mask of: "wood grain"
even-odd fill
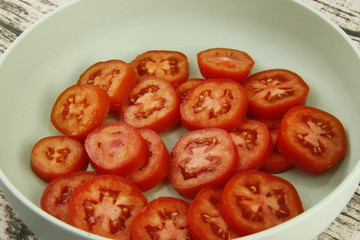
[[[32,24],[39,19],[56,8],[65,4],[72,0],[0,0],[0,57],[14,40],[26,29]],[[302,0],[307,4],[317,9],[322,13],[333,21],[344,30],[360,49],[360,0]],[[360,187],[358,187],[353,197],[342,212],[332,224],[317,237],[317,240],[360,240]],[[5,240],[25,239],[34,240],[38,239],[21,221],[12,210],[0,191],[0,240]]]

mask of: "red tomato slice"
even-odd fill
[[[256,118],[271,119],[279,119],[292,107],[305,104],[309,90],[309,87],[301,77],[295,73],[284,69],[272,69],[256,73],[247,78],[243,83],[249,103],[248,113]]]
[[[182,102],[183,99],[184,100],[189,91],[194,87],[205,80],[206,79],[198,78],[191,78],[182,83],[178,85],[177,85],[175,89],[178,95]]]
[[[135,217],[144,207],[147,203],[147,199],[139,189],[132,183],[128,180],[120,176],[114,175],[106,174],[94,177],[75,189],[69,201],[69,224],[88,232],[112,239],[130,239],[130,227]]]
[[[112,122],[99,127],[89,134],[85,141],[85,148],[89,156],[91,165],[92,165],[96,172],[101,174],[108,173],[126,176],[140,167],[144,162],[146,158],[147,147],[145,142],[138,130],[130,125],[123,122]]]
[[[167,81],[161,78],[153,77],[149,77],[139,82],[132,91],[122,106],[120,113],[122,120],[132,125],[137,128],[148,128],[157,132],[161,132],[175,125],[180,119],[179,109],[180,101],[172,85]]]
[[[246,235],[255,233],[272,227],[282,223],[300,214],[304,211],[302,205],[299,195],[293,185],[289,182],[279,177],[255,170],[246,170],[238,173],[228,181],[224,189],[221,197],[220,206],[220,211],[224,219],[229,226],[240,235]]]
[[[206,128],[218,128],[231,129],[239,126],[245,117],[247,109],[247,101],[245,92],[242,86],[238,83],[229,79],[210,79],[201,83],[200,83],[191,90],[183,101],[180,106],[180,111],[182,124],[188,129],[191,130]]]
[[[66,135],[83,140],[87,137],[85,136],[94,129],[102,124],[106,117],[110,107],[110,99],[107,93],[98,87],[93,85],[85,84],[80,85],[75,85],[68,88],[59,95],[52,109],[51,116],[51,122],[57,130]]]
[[[136,74],[129,64],[123,61],[119,60],[109,60],[102,62],[98,62],[94,64],[84,71],[84,72],[80,77],[77,84],[90,84],[95,85],[107,92],[110,98],[111,102],[110,109],[118,109],[131,90],[137,83],[137,78]]]
[[[176,190],[184,197],[193,198],[204,186],[213,186],[225,184],[228,179],[232,176],[238,163],[236,147],[230,135],[226,130],[214,128],[196,130],[185,134],[178,140],[170,154],[170,172],[168,178]]]
[[[90,172],[81,171],[61,176],[56,178],[49,183],[45,189],[42,195],[40,203],[41,209],[42,209],[53,216],[65,222],[69,221],[68,220],[68,204],[70,197],[75,189],[86,181],[98,175],[94,172]]]
[[[232,138],[234,142],[237,147],[238,157],[239,162],[237,168],[237,172],[245,170],[255,169],[259,169],[265,162],[265,161],[269,156],[272,149],[272,143],[270,134],[268,128],[262,123],[258,121],[254,120],[246,120],[237,128],[233,129],[229,131]]]
[[[222,217],[219,209],[221,193],[222,193],[222,188],[218,187],[205,187],[199,192],[193,200],[190,206],[188,211],[187,218],[188,228],[194,240],[226,240],[233,239],[239,236],[230,229]]]
[[[172,197],[160,197],[147,204],[141,213],[136,216],[131,227],[131,240],[146,240],[163,239],[190,240],[191,237],[187,228],[186,215],[190,204],[184,200]]]
[[[253,59],[245,52],[239,50],[224,48],[215,48],[211,49],[208,49],[198,53],[197,56],[198,65],[201,73],[205,79],[214,78],[225,78],[234,80],[240,82],[244,80],[248,76],[252,69],[255,63]]]
[[[345,155],[347,148],[347,139],[344,127],[343,126],[339,119],[329,113],[316,108],[305,106],[299,106],[291,109],[286,113],[281,123],[279,130],[279,135],[278,144],[282,152],[289,161],[296,167],[306,172],[314,174],[319,174],[325,171],[335,164]]]
[[[145,191],[149,190],[153,188],[163,181],[168,174],[169,169],[169,165],[168,161],[169,155],[168,151],[161,137],[157,133],[152,130],[148,129],[140,129],[139,131],[141,135],[144,139],[147,144],[148,148],[145,162],[140,168],[129,175],[128,178],[140,188],[140,190]]]
[[[86,152],[83,145],[78,140],[65,136],[51,136],[40,139],[33,147],[31,153],[31,159],[30,161],[32,170],[38,177],[47,182],[49,182],[55,178],[63,175],[78,171],[81,171],[86,169],[89,163],[87,157]]]
[[[278,129],[275,129],[270,131],[270,133],[272,141],[272,150],[270,155],[265,161],[265,162],[260,169],[262,171],[273,174],[277,174],[285,172],[293,168],[293,166],[285,157],[278,146]]]
[[[153,50],[141,54],[134,59],[130,64],[137,74],[139,79],[150,77],[160,77],[165,79],[171,83],[175,85],[180,83],[184,81],[188,78],[189,73],[189,69],[187,57],[182,53],[177,51],[159,50]]]

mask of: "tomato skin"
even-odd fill
[[[258,121],[254,120],[245,120],[239,127],[231,130],[229,132],[234,142],[237,147],[238,157],[239,161],[236,172],[253,169],[259,169],[263,165],[270,154],[272,149],[272,143],[270,134],[268,128],[262,123]]]
[[[239,236],[231,230],[223,219],[219,210],[220,200],[222,192],[222,188],[218,187],[211,187],[204,187],[196,196],[191,203],[187,214],[187,218],[188,228],[194,240],[218,240],[233,239]]]
[[[209,186],[216,186],[225,184],[228,179],[234,174],[238,161],[236,147],[229,133],[225,130],[217,128],[211,128],[207,129],[195,130],[182,135],[173,148],[170,154],[170,170],[168,178],[179,194],[187,198],[194,198],[197,193],[204,187]]]
[[[200,83],[190,90],[180,106],[181,121],[184,127],[189,130],[193,130],[207,128],[216,128],[231,129],[239,126],[244,119],[247,111],[247,100],[245,91],[239,83],[229,79],[209,79],[201,83]]]
[[[55,178],[63,175],[78,171],[81,171],[86,169],[89,163],[86,152],[82,143],[75,139],[71,138],[67,136],[50,136],[40,139],[33,147],[31,153],[30,164],[33,171],[38,177],[47,182],[49,182]]]
[[[293,168],[293,166],[289,161],[282,153],[279,147],[278,146],[278,135],[279,129],[275,129],[270,131],[270,133],[272,141],[272,150],[270,155],[265,161],[265,162],[260,169],[262,171],[273,174],[277,174],[285,172]]]
[[[130,239],[130,227],[135,217],[144,207],[147,203],[147,199],[139,189],[135,185],[125,178],[117,175],[107,174],[94,177],[75,189],[69,200],[69,218],[68,223],[75,227],[79,228],[85,231],[105,237],[113,239]]]
[[[248,77],[243,83],[247,96],[249,105],[248,114],[256,118],[271,119],[280,119],[286,112],[286,111],[295,106],[304,105],[306,101],[310,88],[302,78],[297,74],[291,71],[284,69],[271,69],[256,73]]]
[[[89,156],[92,167],[100,174],[115,174],[125,176],[138,169],[144,162],[146,158],[147,146],[141,135],[135,127],[123,122],[113,122],[101,126],[97,128],[88,135],[85,141],[85,148]]]
[[[122,120],[140,129],[145,128],[151,129],[159,133],[175,125],[180,119],[179,106],[180,108],[180,101],[173,86],[169,82],[162,78],[154,77],[149,77],[140,81],[130,93],[128,97],[123,104],[119,112]]]
[[[168,174],[169,168],[169,154],[167,149],[161,137],[157,133],[150,129],[139,129],[140,134],[144,138],[146,143],[148,147],[146,159],[144,164],[138,169],[126,177],[138,186],[141,191],[147,191],[157,186],[160,182],[164,180]]]
[[[291,183],[284,179],[267,173],[256,170],[246,170],[238,173],[231,178],[226,185],[221,196],[220,205],[220,211],[225,221],[234,231],[241,236],[252,234],[272,227],[282,223],[300,214],[304,211],[301,200],[295,188]]]
[[[51,121],[55,128],[62,133],[68,136],[76,138],[80,140],[84,140],[87,134],[104,122],[110,107],[110,99],[107,93],[98,87],[93,85],[85,84],[78,84],[70,87],[63,91],[59,96],[53,106],[51,114]]]
[[[55,217],[65,222],[69,221],[68,220],[68,202],[72,193],[77,187],[81,185],[86,181],[98,175],[92,171],[80,171],[69,174],[60,176],[54,179],[48,184],[43,193],[41,197],[40,203],[41,209],[45,211]]]
[[[347,150],[347,136],[343,125],[336,117],[329,113],[319,109],[307,106],[299,106],[291,109],[286,113],[280,125],[279,132],[278,146],[286,158],[296,167],[310,174],[321,174],[342,159]]]
[[[142,240],[167,239],[188,240],[192,239],[187,228],[186,216],[190,205],[188,202],[178,198],[170,197],[160,197],[148,203],[142,211],[136,217],[131,227],[131,240]]]
[[[135,71],[131,68],[129,64],[121,60],[114,59],[109,61],[98,62],[92,65],[82,73],[78,81],[78,84],[90,84],[95,85],[106,91],[109,96],[111,101],[110,108],[111,110],[115,110],[119,108],[127,95],[136,84],[137,82],[137,77]]]
[[[165,79],[174,85],[184,82],[188,78],[189,72],[189,64],[186,55],[178,51],[162,50],[152,50],[143,53],[137,56],[130,64],[136,73],[139,79],[143,79],[149,77],[160,77]]]
[[[252,69],[255,63],[253,59],[245,52],[239,50],[226,48],[212,48],[199,52],[197,55],[198,66],[203,77],[207,79],[216,78],[222,78],[231,79],[240,82],[244,80],[248,76]]]

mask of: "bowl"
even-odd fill
[[[338,117],[343,123],[347,132],[349,148],[345,158],[329,170],[320,175],[310,175],[295,169],[279,175],[293,183],[298,190],[304,204],[305,212],[292,220],[262,232],[241,238],[245,240],[281,239],[312,239],[324,229],[341,211],[351,197],[360,179],[360,146],[359,110],[360,100],[358,96],[360,69],[360,53],[343,31],[333,23],[300,1],[278,0],[228,0],[224,1],[212,0],[152,0],[148,1],[136,0],[81,0],[72,2],[48,15],[33,25],[12,44],[3,56],[0,63],[0,90],[2,114],[0,120],[1,137],[0,154],[0,186],[7,200],[22,220],[42,239],[105,239],[72,227],[49,215],[40,209],[39,200],[46,184],[34,175],[28,163],[32,145],[42,137],[59,134],[49,121],[50,111],[57,95],[70,85],[75,84],[79,76],[87,67],[96,62],[115,58],[130,61],[137,55],[148,50],[159,49],[178,50],[188,55],[191,77],[201,77],[197,67],[196,53],[202,50],[215,47],[235,48],[247,52],[256,62],[253,72],[274,68],[284,68],[297,72],[311,87],[307,105],[320,108]],[[179,196],[169,184],[165,183],[146,193],[150,200],[162,195]],[[182,127],[161,133],[169,149],[185,131]],[[117,120],[114,116],[107,121]]]

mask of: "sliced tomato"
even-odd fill
[[[183,99],[184,100],[187,94],[192,88],[205,80],[206,79],[198,78],[191,78],[180,84],[175,87],[175,89],[178,95],[182,102]]]
[[[76,188],[71,196],[68,204],[69,214],[69,219],[68,223],[85,231],[105,237],[113,239],[130,239],[130,227],[134,219],[145,206],[147,203],[147,199],[139,189],[132,183],[128,180],[118,175],[105,174],[94,177],[85,182],[80,186]]]
[[[169,155],[168,151],[161,137],[157,133],[150,129],[140,129],[139,131],[141,135],[144,139],[147,144],[147,151],[146,158],[144,164],[140,168],[128,175],[128,179],[129,179],[134,183],[143,191],[147,191],[153,188],[163,181],[168,174],[169,168],[169,162],[168,164]]]
[[[243,83],[249,103],[248,113],[256,118],[271,119],[279,119],[292,107],[306,104],[305,103],[309,92],[309,87],[303,79],[297,74],[291,71],[284,69],[272,69],[256,73],[248,77]]]
[[[88,159],[83,144],[77,140],[66,136],[51,136],[40,139],[33,147],[31,153],[31,157],[30,161],[31,167],[33,171],[38,177],[47,182],[49,182],[55,178],[63,175],[78,171],[81,171],[86,169],[88,165]]]
[[[244,80],[248,76],[252,69],[255,63],[254,61],[246,52],[234,49],[224,48],[213,48],[202,51],[197,54],[197,58],[198,64],[200,71],[204,78],[208,79],[213,78],[225,78],[234,80],[240,82]]]
[[[236,147],[230,135],[226,130],[215,128],[196,130],[187,133],[180,137],[170,153],[170,170],[168,178],[176,190],[183,196],[189,198],[193,198],[203,187],[221,185],[226,183],[226,182],[234,173],[238,163]]]
[[[187,58],[183,53],[177,51],[161,50],[151,50],[153,51],[148,51],[137,56],[130,64],[137,74],[138,78],[141,79],[149,77],[160,77],[165,79],[171,83],[175,85],[180,83],[184,81],[188,78],[189,72],[189,66]]]
[[[245,92],[242,86],[238,83],[229,79],[210,79],[195,86],[192,90],[188,92],[187,96],[180,105],[180,111],[182,124],[188,129],[191,130],[206,128],[218,128],[231,129],[239,126],[244,119],[247,111],[247,101]]]
[[[131,227],[131,240],[145,240],[164,239],[188,240],[192,239],[188,230],[187,227],[186,215],[190,204],[182,199],[171,197],[160,197],[148,203],[142,211],[135,218]]]
[[[180,101],[172,85],[167,81],[162,78],[155,77],[151,77],[141,80],[130,93],[120,110],[121,119],[137,128],[149,128],[159,133],[173,126],[179,121],[180,117],[179,111]]]
[[[144,164],[146,158],[147,146],[141,135],[135,127],[123,122],[113,122],[100,126],[89,134],[85,141],[85,148],[89,156],[91,165],[98,173],[103,174],[108,173],[126,176],[137,169]]]
[[[91,66],[83,72],[78,81],[78,84],[90,84],[95,85],[106,91],[110,98],[111,102],[110,108],[114,110],[114,109],[118,109],[131,90],[137,83],[137,77],[135,71],[131,68],[129,64],[121,60],[117,60],[113,59],[115,60],[110,60],[96,63]]]
[[[270,133],[272,141],[272,150],[270,155],[265,161],[265,162],[260,169],[262,171],[273,174],[277,174],[285,172],[293,168],[293,166],[289,161],[282,153],[279,147],[278,146],[278,135],[279,129],[275,129],[270,131]]]
[[[222,217],[219,209],[221,193],[222,193],[222,188],[218,187],[205,187],[199,192],[193,200],[190,206],[187,214],[187,218],[188,228],[194,240],[227,240],[236,238],[238,235],[230,229]]]
[[[272,143],[270,134],[268,128],[262,123],[258,121],[254,120],[246,120],[237,128],[233,129],[229,131],[232,138],[234,142],[237,147],[238,157],[238,161],[237,172],[245,170],[255,169],[259,169],[263,165],[270,154],[272,149]]]
[[[278,144],[282,152],[289,161],[296,167],[306,172],[314,174],[319,174],[325,171],[334,165],[345,155],[347,148],[347,137],[344,127],[338,118],[331,114],[322,110],[316,108],[305,106],[299,106],[291,109],[286,113],[281,123],[279,130],[279,135]]]
[[[81,171],[57,177],[50,182],[45,189],[41,197],[40,203],[41,209],[42,209],[53,216],[65,222],[69,221],[68,220],[68,204],[70,197],[75,189],[86,181],[98,175],[92,171]]]
[[[61,93],[53,106],[51,114],[51,121],[55,128],[62,133],[71,137],[83,140],[87,137],[85,136],[94,129],[102,124],[106,117],[110,107],[110,99],[107,93],[103,90],[96,86],[88,84],[83,84],[79,85],[75,85],[68,88]]]
[[[242,236],[252,234],[272,227],[282,223],[302,213],[303,209],[301,200],[297,191],[293,185],[285,179],[256,170],[246,170],[238,173],[232,177],[226,185],[221,196],[220,205],[220,211],[227,224],[237,233]]]

